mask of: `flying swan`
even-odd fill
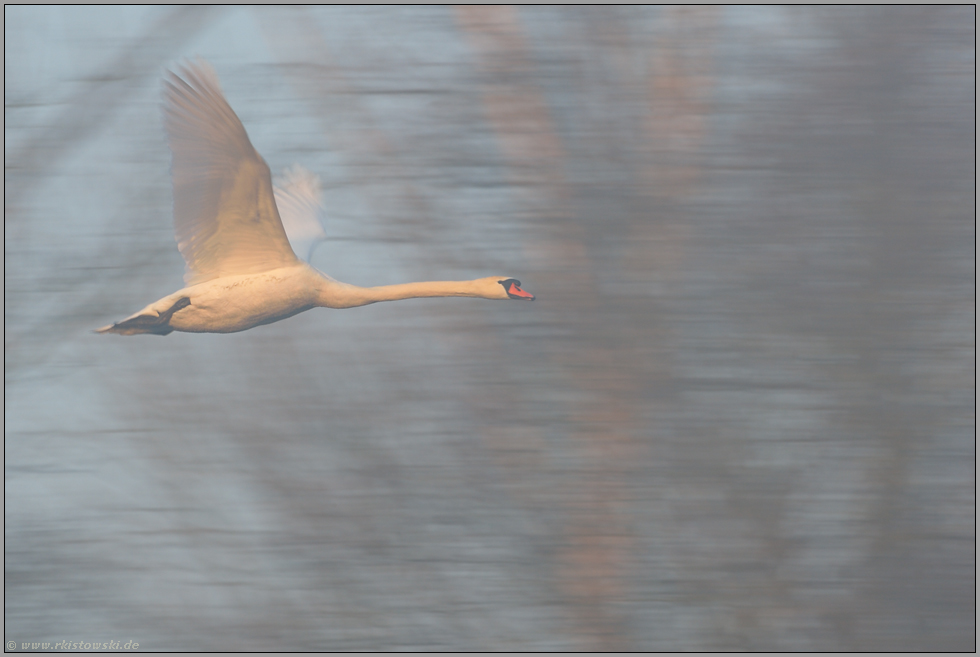
[[[206,62],[185,63],[178,74],[170,72],[165,82],[164,123],[171,147],[175,235],[179,250],[186,262],[185,287],[149,305],[125,320],[97,329],[98,333],[167,335],[173,331],[231,333],[282,320],[315,307],[350,308],[383,301],[430,297],[471,297],[499,300],[534,300],[513,277],[497,276],[467,281],[420,282],[367,288],[346,284],[321,273],[306,262],[316,241],[323,238],[319,185],[315,176],[298,167],[286,173],[274,190],[268,165],[252,146],[243,125],[223,96],[216,74]]]

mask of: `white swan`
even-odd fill
[[[317,179],[306,171],[294,169],[274,193],[269,167],[253,147],[242,124],[225,99],[215,73],[204,61],[185,64],[179,74],[170,73],[165,82],[164,121],[171,149],[175,234],[179,249],[187,264],[184,288],[153,303],[123,321],[96,330],[100,333],[166,335],[173,331],[231,333],[278,321],[315,307],[350,308],[378,302],[423,297],[464,297],[533,300],[516,279],[500,276],[457,282],[423,282],[364,288],[336,281],[297,257],[294,247],[305,260],[323,233],[317,215],[321,211]],[[292,248],[278,210],[283,209],[293,242]]]

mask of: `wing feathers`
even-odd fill
[[[186,283],[194,284],[227,275],[259,272],[296,264],[297,260],[289,244],[275,204],[269,168],[252,146],[242,124],[223,96],[217,77],[205,62],[184,64],[179,74],[171,73],[165,83],[164,123],[172,153],[175,235],[179,249],[187,264]]]
[[[327,239],[323,227],[323,209],[320,182],[317,176],[299,165],[295,165],[292,169],[287,169],[274,182],[275,199],[286,234],[297,256],[309,262],[314,248],[319,241]]]

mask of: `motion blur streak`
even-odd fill
[[[975,633],[975,7],[827,8],[189,8],[5,7],[5,641],[55,643],[71,636],[126,636],[149,650],[973,650]],[[106,340],[88,332],[179,286],[182,262],[172,238],[169,156],[160,123],[160,75],[180,58],[199,55],[214,64],[230,102],[275,174],[299,161],[324,181],[328,240],[315,250],[311,264],[345,281],[364,286],[514,272],[538,298],[532,305],[418,300],[340,312],[317,310],[240,334]]]

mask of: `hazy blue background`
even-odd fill
[[[5,641],[138,641],[141,649],[718,650],[973,650],[975,646],[975,7],[849,8],[206,9],[7,7],[5,21]],[[534,304],[455,299],[410,301],[345,311],[318,310],[240,334],[115,337],[90,333],[179,288],[184,265],[173,241],[168,150],[160,123],[161,76],[183,58],[199,55],[211,61],[254,144],[275,172],[299,162],[324,180],[331,240],[318,248],[312,263],[340,280],[362,285],[509,274],[539,297]]]

